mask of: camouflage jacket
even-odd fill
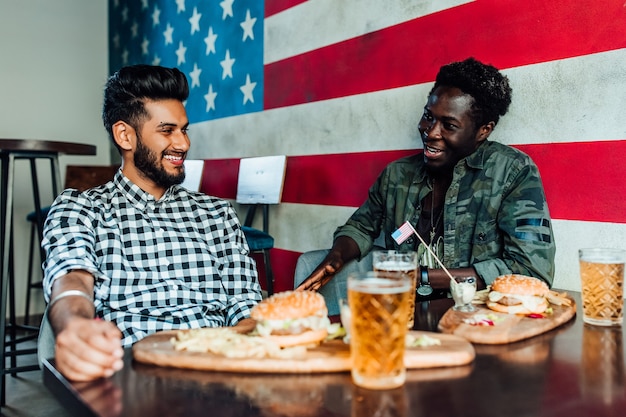
[[[549,213],[541,180],[537,167],[529,157],[520,151],[497,142],[485,141],[474,153],[457,163],[451,184],[445,196],[444,221],[444,263],[448,269],[473,266],[488,285],[499,275],[513,273],[535,276],[551,285],[553,281],[555,246]],[[387,166],[370,189],[367,201],[354,213],[346,223],[335,231],[335,238],[344,235],[353,238],[359,246],[362,257],[368,254],[377,238],[382,234],[387,249],[416,250],[420,242],[414,235],[399,246],[390,236],[407,219],[415,226],[421,213],[421,202],[431,189],[424,166],[423,157],[420,153],[393,162]]]

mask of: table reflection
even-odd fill
[[[583,330],[580,388],[584,397],[608,405],[613,401],[617,394],[624,394],[625,385],[624,380],[624,362],[623,333],[621,327],[605,327],[593,326],[585,324]]]

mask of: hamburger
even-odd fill
[[[275,294],[256,305],[251,312],[251,318],[257,322],[255,332],[271,340],[281,347],[288,347],[302,345],[313,345],[321,343],[327,336],[330,323],[328,316],[328,312],[323,295],[313,291],[286,291]]]
[[[539,314],[544,312],[548,307],[548,302],[546,298],[549,294],[549,289],[546,283],[536,278],[517,274],[499,276],[492,284],[486,304],[488,308],[495,311],[512,314]]]

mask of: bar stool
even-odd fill
[[[15,376],[18,372],[22,372],[39,369],[38,365],[17,366],[17,356],[36,353],[36,349],[17,349],[17,345],[21,340],[17,338],[17,328],[15,310],[15,282],[13,248],[13,214],[14,172],[16,160],[29,160],[38,236],[41,240],[43,228],[43,220],[36,161],[41,159],[50,161],[50,177],[53,195],[57,195],[60,188],[60,179],[58,158],[59,154],[76,155],[96,155],[96,146],[75,143],[32,140],[0,139],[0,156],[1,170],[0,193],[0,288],[0,336],[3,346],[0,350],[0,405],[5,405],[6,401],[5,383],[6,373]],[[6,321],[7,305],[7,296],[10,306],[8,327]],[[5,360],[8,356],[11,360],[11,364],[7,368]],[[38,327],[31,330],[37,331]]]

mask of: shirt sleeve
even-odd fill
[[[79,192],[75,190],[65,190],[55,200],[45,221],[42,245],[46,255],[44,263],[44,277],[43,281],[44,297],[48,303],[54,281],[73,270],[86,270],[95,276],[99,274],[95,257],[95,241],[93,219],[93,211],[90,200],[80,196]]]

